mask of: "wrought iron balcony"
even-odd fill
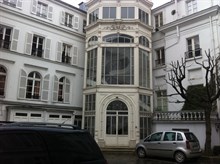
[[[69,56],[62,56],[62,62],[64,63],[71,64],[71,57]]]
[[[165,58],[160,58],[162,59],[155,60],[155,63],[157,67],[160,66],[166,65],[165,64]]]
[[[187,59],[201,56],[202,54],[202,49],[201,48],[197,48],[199,49],[192,50],[185,52],[185,58]]]
[[[37,49],[33,48],[32,47],[32,51],[31,55],[33,56],[42,57],[43,55],[44,50],[36,48]]]

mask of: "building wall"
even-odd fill
[[[159,13],[163,13],[163,24],[154,31],[152,36],[153,40],[152,44],[153,64],[153,75],[154,93],[162,90],[166,90],[167,95],[172,95],[167,97],[167,108],[164,112],[168,112],[181,111],[184,103],[182,98],[178,95],[174,95],[177,92],[163,79],[169,79],[168,74],[171,62],[179,61],[181,65],[181,59],[186,60],[186,77],[183,83],[185,87],[193,85],[204,84],[205,82],[205,70],[195,63],[194,58],[186,58],[186,53],[189,52],[187,39],[197,36],[199,37],[199,46],[202,50],[200,56],[196,57],[196,60],[201,63],[206,61],[206,52],[210,51],[212,56],[216,59],[219,55],[220,42],[219,41],[220,32],[219,19],[219,1],[209,1],[197,0],[197,11],[191,14],[187,13],[186,1],[181,0],[177,1],[173,1],[152,10],[152,23],[155,27],[155,16]],[[153,130],[170,130],[174,127],[178,127],[184,129],[188,129],[196,134],[199,138],[202,148],[204,148],[205,138],[205,134],[200,134],[205,132],[205,127],[204,122],[195,121],[192,126],[181,121],[169,123],[168,119],[166,124],[162,124],[156,121],[153,125]],[[164,64],[159,66],[155,64],[155,60],[157,60],[157,50],[162,47],[164,48],[165,58]],[[216,127],[213,121],[212,128],[212,147],[220,142],[219,137],[219,131]],[[157,113],[158,109],[157,95],[154,94],[154,108]],[[173,16],[170,12],[173,8],[177,11]],[[219,102],[218,104],[216,113],[220,113]],[[215,115],[212,119],[216,119]]]
[[[148,96],[152,105],[152,85],[151,80],[148,87],[139,87],[139,49],[141,48],[148,52],[149,59],[151,62],[151,19],[150,14],[152,5],[150,1],[136,1],[132,0],[118,1],[110,1],[89,1],[87,4],[88,12],[87,16],[86,39],[86,53],[84,83],[84,120],[83,124],[84,128],[88,128],[101,147],[134,147],[140,138],[140,104],[139,95],[142,94]],[[134,53],[134,58],[130,60],[131,64],[133,61],[134,69],[134,76],[133,78],[134,82],[130,84],[115,84],[103,83],[102,74],[103,76],[103,50],[107,47],[119,47],[132,48]],[[92,49],[97,49],[97,67],[96,78],[92,86],[88,86],[87,83],[88,83],[87,74],[89,72],[87,63],[88,61],[88,55]],[[133,37],[134,41],[130,43],[110,43],[103,41],[103,38],[112,34],[121,34]],[[134,7],[134,18],[130,19],[125,19],[121,18],[121,7]],[[104,7],[116,7],[116,17],[113,19],[109,19],[103,18]],[[119,107],[115,110],[109,109],[111,104],[115,102],[120,102],[126,105],[125,115],[121,115]],[[123,135],[119,134],[119,122],[121,116],[128,120],[124,125],[128,127],[127,133]],[[96,96],[95,108],[90,113],[87,104],[87,96],[93,94]],[[116,125],[116,134],[108,134],[108,119],[111,117],[117,120],[115,124],[112,122],[112,126]],[[147,25],[139,22],[139,8],[148,14],[148,19],[149,21]],[[93,23],[89,23],[90,14],[97,10],[98,8],[99,19]],[[139,39],[140,36],[145,36],[149,42],[149,47],[140,46]],[[89,117],[93,117],[95,121],[94,125],[88,127]],[[149,119],[152,112],[152,107],[151,105],[146,114]],[[90,39],[94,36],[97,36],[97,41],[91,43]],[[149,63],[149,74],[150,79],[152,75],[151,69],[152,65]],[[110,116],[111,110],[118,114],[113,114]]]
[[[75,115],[81,117],[82,103],[82,94],[84,67],[85,37],[85,33],[83,31],[83,20],[86,20],[86,14],[85,12],[73,7],[59,1],[41,0],[39,1],[23,1],[21,8],[13,7],[3,2],[0,3],[1,18],[0,23],[1,27],[11,27],[12,31],[18,30],[19,34],[17,40],[17,49],[12,51],[11,49],[4,49],[1,45],[0,54],[0,65],[4,67],[7,72],[5,87],[5,94],[0,97],[1,108],[0,120],[15,121],[32,121],[55,122],[62,122],[67,121],[67,123],[73,124],[74,122]],[[41,77],[41,84],[40,88],[41,92],[39,99],[19,98],[20,78],[21,69],[28,75],[30,72],[35,71],[39,73]],[[44,46],[47,38],[50,42],[50,46],[42,48],[46,51],[49,50],[49,56],[37,57],[26,53],[27,41],[28,33],[34,35],[40,36],[44,38]],[[54,87],[55,83],[54,78],[55,74],[59,78],[64,77],[70,81],[70,85],[67,93],[69,97],[69,101],[65,103],[64,101],[53,101]],[[72,63],[70,64],[58,61],[57,54],[57,46],[58,42],[69,44],[71,48],[76,47],[77,51],[76,64]],[[34,2],[37,3],[43,3],[52,8],[52,17],[50,20],[49,15],[45,18],[37,15],[31,11]],[[70,28],[61,23],[61,12],[64,11],[79,19],[78,26],[77,28]],[[47,91],[48,96],[46,99],[42,99],[43,93],[43,85],[47,84],[43,79],[48,74],[48,85]],[[40,114],[36,118],[32,118],[34,112]],[[13,34],[12,32],[10,39],[13,40]],[[16,112],[21,114],[16,117]],[[56,115],[49,118],[52,114]]]

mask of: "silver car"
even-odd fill
[[[200,149],[200,144],[197,138],[192,132],[172,131],[165,131],[161,132],[157,132],[150,135],[136,145],[136,151],[139,158],[143,158],[146,156],[154,156],[170,158],[174,158],[178,163],[182,163],[187,159],[195,158],[199,158],[201,156],[202,152],[201,147]]]

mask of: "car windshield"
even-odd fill
[[[187,140],[191,142],[198,142],[197,137],[192,133],[184,133],[186,137]]]

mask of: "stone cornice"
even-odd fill
[[[200,19],[204,17],[207,18],[209,17],[207,16],[214,16],[218,14],[219,11],[220,13],[220,6],[216,5],[218,6],[214,6],[209,8],[195,13],[184,17],[180,19],[177,19],[177,20],[170,23],[166,24],[161,27],[158,28],[158,30],[162,32],[166,32],[170,30],[171,29],[176,26],[185,24],[191,22],[196,19]]]

